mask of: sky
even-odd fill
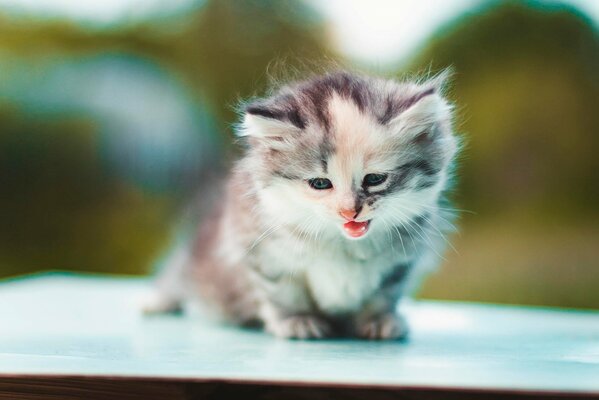
[[[303,0],[320,12],[329,23],[329,32],[331,40],[343,54],[357,62],[383,66],[398,63],[406,59],[434,33],[443,24],[481,4],[482,0]],[[73,0],[0,0],[0,10],[22,15],[52,18],[66,18],[84,24],[90,24],[99,28],[143,20],[163,15],[182,13],[205,0],[107,0],[95,1]],[[578,7],[590,16],[597,24],[599,20],[599,0],[566,0],[565,3]],[[557,3],[552,0],[547,0],[546,3]]]

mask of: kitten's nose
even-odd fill
[[[339,211],[339,215],[340,215],[345,219],[349,221],[350,221],[354,220],[358,213],[353,209],[343,209]]]

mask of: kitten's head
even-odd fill
[[[337,72],[283,87],[270,97],[252,102],[246,108],[239,135],[248,139],[249,149],[244,164],[252,173],[263,212],[273,219],[272,224],[293,224],[301,230],[315,234],[326,233],[353,239],[365,238],[368,232],[384,232],[407,223],[413,218],[426,213],[435,205],[446,184],[449,166],[457,151],[457,142],[451,131],[452,108],[442,96],[441,90],[445,74],[424,82],[399,82],[355,75],[345,72]]]

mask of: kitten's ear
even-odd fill
[[[303,127],[303,122],[300,118],[297,112],[292,110],[284,111],[261,104],[252,104],[246,107],[243,121],[237,133],[237,136],[277,140],[281,141],[299,132]]]
[[[425,140],[424,139],[432,140],[434,135],[443,130],[435,129],[437,125],[449,123],[452,117],[452,107],[442,95],[446,83],[449,77],[451,72],[447,70],[427,81],[418,85],[416,89],[409,98],[402,100],[399,113],[388,122],[393,132],[407,139]]]

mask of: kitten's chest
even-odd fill
[[[394,264],[393,255],[389,253],[377,254],[366,249],[355,248],[349,254],[344,252],[330,252],[323,254],[312,261],[305,271],[306,281],[310,292],[319,309],[332,314],[358,311],[364,304],[379,288],[384,276],[392,269]]]
[[[303,276],[307,291],[321,311],[333,314],[352,312],[358,311],[364,304],[380,287],[382,281],[396,265],[402,261],[402,257],[395,252],[385,248],[376,249],[366,243],[347,243],[340,247],[338,243],[319,243],[299,242],[284,236],[272,237],[261,246],[261,269],[271,276]]]

